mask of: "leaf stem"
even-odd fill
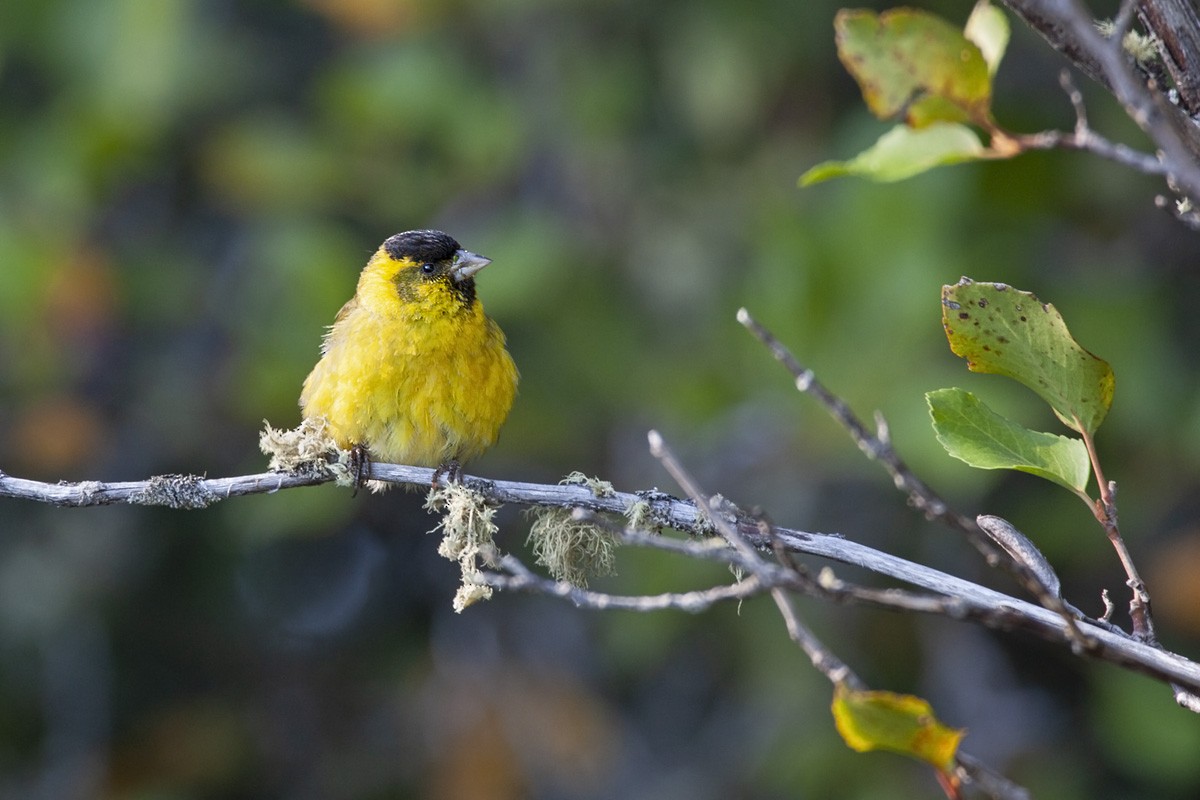
[[[1092,432],[1075,420],[1079,427],[1098,486],[1100,500],[1091,503],[1093,513],[1102,526],[1117,554],[1127,577],[1127,584],[1132,592],[1129,609],[1134,635],[1140,640],[1153,644],[1157,642],[1150,609],[1150,596],[1119,530],[1118,513],[1116,502],[1116,483],[1105,480],[1096,449]]]

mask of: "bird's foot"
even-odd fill
[[[444,479],[446,484],[462,483],[463,477],[461,464],[455,459],[451,459],[438,466],[435,470],[431,479],[431,488],[435,489],[442,488]]]
[[[353,479],[353,488],[352,497],[356,496],[358,491],[367,481],[370,470],[371,457],[368,448],[361,444],[355,444],[350,449],[349,469]]]

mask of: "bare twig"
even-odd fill
[[[730,585],[722,585],[703,590],[642,596],[621,596],[577,587],[562,581],[556,581],[535,574],[512,555],[501,556],[499,566],[509,574],[487,571],[480,572],[480,580],[493,588],[536,593],[567,599],[577,607],[599,610],[619,609],[645,612],[672,609],[693,613],[699,613],[722,601],[744,598],[764,592],[765,588],[756,574]]]
[[[788,592],[781,588],[771,588],[770,593],[784,621],[790,637],[809,657],[812,664],[834,685],[857,691],[866,691],[867,685],[804,624],[797,613]],[[656,431],[649,433],[650,449],[698,507],[713,508],[712,522],[721,534],[743,557],[756,558],[756,552],[735,527],[720,511],[719,504],[713,502],[714,498],[706,497],[699,485],[673,453]],[[966,763],[971,765],[970,769],[959,770],[959,779],[974,780],[976,776],[998,779],[979,786],[995,798],[1013,799],[1029,796],[1022,788],[1002,778],[973,757],[964,754]],[[939,776],[940,781],[950,797],[959,797],[956,786]],[[757,558],[752,575],[757,575],[771,565]]]
[[[1113,30],[1109,38],[1117,43],[1117,47],[1121,47],[1125,37],[1132,27],[1137,6],[1137,0],[1122,0],[1117,14],[1113,20]]]
[[[725,509],[704,494],[695,480],[678,460],[657,431],[650,431],[648,436],[651,454],[658,458],[665,468],[698,507],[710,509],[711,522],[724,539],[746,560],[754,575],[770,566],[759,557],[751,545],[725,516]],[[808,655],[813,666],[835,685],[844,685],[851,689],[860,690],[866,687],[853,671],[815,636],[801,621],[795,612],[787,595],[782,589],[773,588],[771,594],[784,619],[790,637]]]
[[[657,431],[652,430],[647,434],[651,454],[660,461],[671,476],[681,487],[698,508],[704,508],[717,531],[743,558],[756,564],[759,560],[757,553],[736,528],[726,517],[727,507],[716,496],[706,497],[694,479],[683,467]]]
[[[1092,15],[1079,0],[1003,0],[1005,4],[1084,72],[1108,88],[1125,109],[1126,113],[1159,148],[1170,186],[1187,197],[1200,197],[1200,130],[1184,111],[1168,102],[1158,86],[1148,86],[1132,69],[1122,46],[1121,35],[1107,38],[1096,29]],[[1126,3],[1117,24],[1124,23],[1130,3]],[[1142,0],[1143,13],[1148,6],[1159,4]]]
[[[1076,654],[1088,653],[1098,658],[1110,645],[1090,629],[1093,625],[1104,628],[1108,635],[1116,632],[1108,621],[1112,610],[1105,593],[1105,613],[1101,620],[1085,620],[1089,629],[1086,633],[1075,620],[1082,615],[1059,596],[1053,585],[1020,557],[1001,558],[985,538],[977,522],[974,527],[960,515],[950,511],[948,506],[912,474],[891,448],[887,435],[887,426],[877,413],[878,434],[872,437],[843,401],[818,383],[812,370],[803,368],[781,343],[743,308],[738,311],[738,320],[766,345],[794,376],[798,390],[814,395],[849,432],[864,453],[881,461],[892,475],[897,487],[909,491],[911,503],[920,508],[942,510],[939,518],[966,533],[969,540],[985,555],[989,564],[1002,566],[1039,600],[1043,607],[1054,612],[1064,624],[1062,632]],[[1085,443],[1101,486],[1102,501],[1095,510],[1097,518],[1103,522],[1126,567],[1132,594],[1130,609],[1135,639],[1149,648],[1163,651],[1154,634],[1149,596],[1116,529],[1116,483],[1104,482],[1090,435],[1084,434]],[[1193,688],[1168,679],[1179,705],[1190,710],[1200,707]],[[973,616],[978,610],[962,613]]]
[[[868,458],[879,462],[891,476],[896,487],[907,494],[911,504],[932,520],[938,520],[973,536],[986,547],[991,547],[980,533],[972,520],[956,512],[911,471],[891,446],[885,422],[878,428],[882,435],[872,434],[842,399],[831,392],[818,381],[813,370],[801,365],[789,350],[768,330],[754,319],[744,307],[737,311],[737,321],[749,330],[793,376],[797,390],[813,397],[848,433],[859,448]]]
[[[1094,645],[1076,624],[1075,616],[1059,597],[1047,590],[1038,577],[1023,564],[1009,557],[994,546],[975,521],[951,509],[947,503],[911,471],[892,447],[882,415],[877,413],[877,434],[872,435],[844,401],[821,384],[811,369],[802,366],[787,348],[769,331],[754,319],[744,307],[737,312],[737,320],[766,346],[793,376],[797,390],[814,397],[847,431],[864,454],[882,464],[897,488],[907,494],[911,505],[925,513],[928,518],[940,521],[961,532],[984,557],[990,566],[999,566],[1008,572],[1045,607],[1059,614],[1064,620],[1073,649],[1086,650]]]
[[[1006,798],[1010,800],[1029,800],[1031,794],[1023,787],[1014,783],[968,754],[960,752],[956,757],[957,765],[962,775],[968,778],[982,791],[993,797]]]
[[[1021,563],[1033,573],[1048,593],[1061,597],[1061,582],[1050,563],[1032,541],[1008,521],[994,515],[981,515],[976,518],[976,522],[983,531],[1015,560]]]
[[[1158,156],[1138,151],[1126,145],[1113,142],[1095,131],[1089,125],[1082,94],[1074,84],[1067,69],[1060,71],[1060,83],[1067,94],[1076,115],[1076,123],[1071,133],[1054,130],[1025,135],[1010,135],[1023,149],[1032,150],[1062,149],[1088,152],[1144,174],[1166,176],[1169,170]]]
[[[1009,617],[1011,609],[1004,605],[988,607],[988,603],[944,593],[923,594],[896,588],[879,589],[848,583],[835,577],[829,568],[823,569],[814,581],[805,568],[790,558],[795,553],[787,541],[795,532],[771,528],[749,538],[757,549],[743,551],[731,547],[723,537],[705,539],[679,538],[662,533],[656,534],[617,525],[610,520],[588,510],[576,510],[573,519],[603,527],[624,545],[644,547],[695,559],[718,561],[756,575],[759,580],[756,588],[745,593],[717,599],[740,599],[778,586],[810,596],[841,604],[862,605],[895,611],[938,615],[956,619],[970,619],[992,628],[1003,630],[1012,629],[1015,621]],[[767,549],[768,545],[775,551],[788,557],[785,565],[772,564],[763,560],[758,551]],[[562,589],[553,593],[562,597]],[[581,606],[594,607],[584,601]]]

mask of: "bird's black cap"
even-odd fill
[[[394,259],[409,259],[419,262],[438,262],[451,258],[461,248],[458,242],[446,233],[435,230],[415,230],[396,234],[388,238],[383,244],[384,249]]]

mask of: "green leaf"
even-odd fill
[[[993,6],[986,0],[980,0],[973,9],[964,29],[964,35],[978,47],[987,65],[989,75],[994,76],[1003,57],[1010,38],[1010,29],[1007,19],[1002,11]]]
[[[939,166],[987,158],[990,152],[982,146],[977,135],[966,126],[946,123],[937,123],[918,130],[899,125],[886,133],[870,148],[849,161],[830,161],[814,166],[800,177],[800,186],[807,186],[837,177],[858,176],[881,182],[898,181]]]
[[[1000,374],[1021,382],[1044,399],[1067,426],[1082,433],[1093,433],[1103,421],[1112,402],[1115,379],[1109,364],[1082,348],[1071,336],[1060,314],[1051,304],[1042,303],[1035,295],[998,283],[976,283],[964,276],[957,285],[944,286],[942,291],[943,323],[952,352],[967,360],[969,369],[974,372]]]
[[[1084,492],[1090,475],[1090,463],[1085,445],[1081,440],[1027,429],[996,413],[973,394],[957,388],[946,388],[927,393],[926,397],[937,438],[950,455],[980,469],[1013,469],[1042,477],[1080,494]]]
[[[859,752],[882,749],[900,753],[929,763],[947,773],[953,766],[958,745],[965,734],[965,730],[949,728],[936,719],[929,702],[920,697],[883,691],[853,691],[839,684],[835,691],[832,707],[836,728],[848,746]]]
[[[878,118],[889,119],[904,113],[909,125],[925,125],[937,121],[959,122],[969,120],[982,126],[990,123],[991,74],[980,48],[955,27],[938,17],[922,11],[900,8],[878,14],[867,10],[841,10],[835,18],[836,42],[840,59],[859,84],[868,107]]]

